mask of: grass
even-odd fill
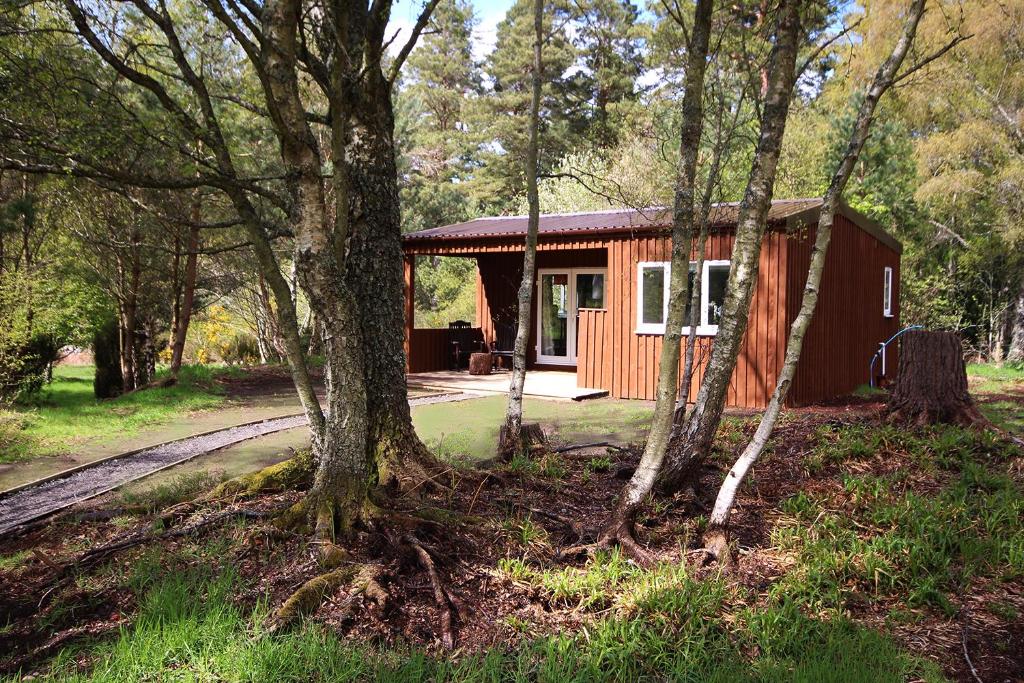
[[[974,380],[970,386],[972,393],[995,393],[1006,390],[1008,384],[1010,385],[1024,382],[1024,366],[1011,364],[975,363],[967,365],[967,373],[969,378]]]
[[[870,681],[943,680],[933,667],[904,653],[888,637],[841,620],[817,621],[789,607],[756,613],[743,610],[730,615],[728,588],[718,580],[695,581],[678,568],[665,568],[649,574],[644,591],[616,615],[598,619],[576,634],[530,637],[510,646],[452,659],[401,646],[386,651],[347,642],[313,623],[295,631],[271,636],[266,629],[268,610],[264,603],[244,609],[233,598],[236,588],[232,574],[197,568],[165,572],[147,585],[134,624],[112,641],[93,645],[93,667],[82,672],[78,659],[81,649],[64,649],[41,679],[59,681],[217,680],[222,681],[536,681],[748,681],[865,682]],[[527,623],[518,621],[509,627],[528,631]],[[609,567],[603,566],[598,575],[607,578]]]
[[[145,426],[171,421],[191,411],[214,408],[223,402],[223,392],[213,381],[218,374],[237,370],[204,366],[187,366],[182,368],[177,384],[171,387],[145,389],[110,400],[98,400],[94,397],[92,384],[93,368],[89,366],[74,367],[63,366],[55,368],[53,381],[31,403],[0,412],[0,463],[18,462],[36,457],[64,453],[76,444],[92,438],[131,433]]]
[[[826,453],[831,464],[865,459],[884,443],[888,453],[904,452],[912,459],[914,473],[934,476],[942,484],[934,494],[916,493],[907,486],[905,468],[884,476],[843,474],[843,490],[839,496],[801,492],[783,502],[782,510],[792,517],[773,530],[773,544],[795,553],[800,569],[790,573],[772,589],[779,599],[791,600],[809,609],[839,611],[866,595],[901,596],[909,607],[932,607],[951,616],[955,610],[949,596],[966,588],[976,575],[1017,582],[1024,574],[1024,498],[1018,484],[1006,474],[1006,465],[1016,450],[995,440],[991,434],[945,426],[911,432],[888,427],[847,428],[833,434],[824,434],[816,452]]]
[[[469,402],[442,403],[417,406],[412,411],[414,424],[419,435],[436,454],[448,460],[478,460],[493,457],[497,441],[498,429],[503,420],[508,398],[496,395],[473,400]],[[577,402],[554,401],[527,397],[524,401],[524,421],[538,422],[558,432],[559,439],[569,443],[593,441],[593,435],[600,434],[605,439],[622,443],[636,442],[645,439],[652,410],[646,403],[607,399]]]
[[[200,494],[211,489],[224,480],[225,476],[218,476],[207,471],[202,470],[182,474],[152,487],[140,490],[126,490],[121,492],[119,496],[123,505],[137,510],[146,514],[150,514],[170,506],[187,500],[191,500]]]

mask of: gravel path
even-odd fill
[[[303,415],[264,420],[260,422],[228,428],[208,434],[189,437],[143,450],[136,453],[102,461],[66,476],[31,487],[0,498],[0,536],[34,520],[44,517],[76,503],[89,499],[147,475],[193,458],[246,440],[305,425],[308,419]],[[476,397],[468,393],[434,395],[411,399],[410,406],[465,400]]]

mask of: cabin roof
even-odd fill
[[[671,209],[667,207],[651,207],[643,209],[616,209],[586,212],[541,214],[538,234],[545,236],[615,233],[663,230],[671,226]],[[402,237],[408,243],[428,241],[459,240],[486,240],[526,236],[528,216],[499,216],[477,218],[472,220],[408,233]],[[774,199],[769,210],[767,223],[788,225],[805,224],[816,221],[822,204],[822,198]],[[880,241],[898,252],[902,251],[901,244],[874,222],[843,203],[838,211]],[[721,229],[735,226],[739,212],[739,202],[717,203],[711,209],[709,223],[712,228]]]

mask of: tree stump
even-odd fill
[[[491,374],[492,366],[492,358],[491,353],[474,353],[470,355],[469,362],[469,374],[474,375],[487,375]]]
[[[965,426],[984,425],[989,422],[982,417],[969,394],[961,341],[957,333],[913,331],[902,336],[898,372],[887,410],[890,421],[918,425],[944,423]]]
[[[523,423],[521,427],[519,443],[512,439],[506,426],[504,425],[500,428],[498,441],[500,454],[507,460],[517,454],[524,454],[528,455],[546,450],[546,437],[540,424],[534,423]]]

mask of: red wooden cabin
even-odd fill
[[[578,386],[605,390],[617,398],[653,399],[667,303],[670,210],[659,208],[640,211],[622,210],[541,215],[528,367],[576,371]],[[899,329],[900,243],[870,220],[845,205],[837,214],[817,310],[789,396],[789,405],[806,405],[844,395],[869,382],[869,363],[881,344]],[[799,308],[821,203],[820,199],[775,200],[770,210],[746,335],[728,393],[729,406],[754,408],[766,406],[782,364],[789,327]],[[417,256],[438,255],[474,258],[477,265],[477,308],[475,324],[485,340],[493,343],[498,325],[515,323],[527,218],[522,216],[485,218],[411,233],[404,237],[407,309],[406,347],[410,373],[447,369],[446,331],[413,328],[412,301]],[[713,208],[705,255],[697,352],[698,368],[689,395],[693,400],[717,330],[717,314],[723,299],[739,206],[730,202]],[[896,359],[889,357],[886,365],[892,373]]]

